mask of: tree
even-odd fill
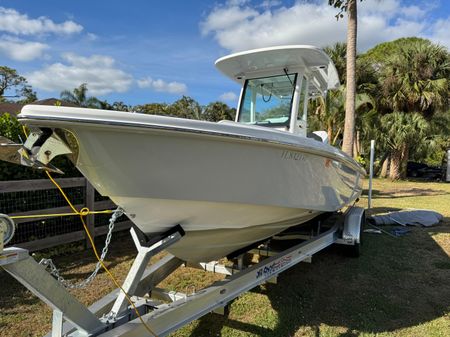
[[[87,85],[88,84],[84,83],[78,87],[73,89],[73,91],[65,90],[60,93],[60,98],[65,101],[73,103],[81,107],[94,108],[99,108],[101,105],[99,100],[95,97],[88,97],[87,94],[88,90]]]
[[[381,87],[379,99],[386,113],[387,112],[397,111],[408,112],[418,112],[428,119],[432,117],[436,111],[442,111],[447,109],[449,104],[450,74],[450,56],[446,50],[442,46],[435,45],[428,41],[419,41],[406,45],[391,57],[387,59],[380,76],[380,83]]]
[[[133,110],[140,113],[152,114],[191,119],[200,119],[202,111],[199,103],[190,97],[186,96],[181,96],[183,97],[169,105],[164,103],[154,103],[134,106]]]
[[[167,114],[170,116],[191,119],[200,119],[201,113],[201,108],[198,102],[190,97],[182,95],[183,97],[176,101],[167,108]]]
[[[347,44],[342,42],[338,42],[330,46],[328,46],[324,48],[325,53],[326,52],[333,62],[335,66],[341,81],[345,81],[346,73],[346,62]]]
[[[0,101],[5,100],[5,93],[10,90],[13,90],[14,94],[10,96],[16,97],[25,96],[31,94],[29,93],[34,93],[29,85],[27,85],[27,81],[24,77],[19,75],[16,70],[5,66],[0,66]]]
[[[34,102],[38,100],[37,96],[35,91],[33,91],[31,86],[27,85],[26,85],[22,88],[21,92],[21,96],[24,98],[16,102],[22,104],[29,104]]]
[[[386,62],[390,55],[395,55],[402,51],[403,49],[408,48],[413,44],[417,43],[430,44],[431,42],[427,39],[415,37],[408,37],[406,38],[401,38],[391,41],[381,43],[375,46],[367,51],[362,55],[360,55],[360,59],[364,59],[370,62],[378,71],[383,68]]]
[[[135,112],[148,114],[157,115],[167,115],[168,105],[164,103],[148,103],[150,104],[146,104],[134,106],[132,110],[136,111]]]
[[[310,103],[309,111],[314,111],[309,116],[308,125],[313,130],[326,130],[330,144],[337,146],[338,142],[341,138],[344,127],[345,111],[345,104],[346,90],[344,85],[342,85],[337,89],[328,91],[325,97],[318,97],[318,99]],[[355,107],[358,112],[359,117],[356,121],[357,129],[366,131],[365,126],[371,123],[375,105],[371,96],[364,93],[355,95]],[[358,143],[358,151],[354,152],[359,154],[359,141],[354,143]]]
[[[236,110],[231,108],[226,104],[222,102],[216,101],[218,102],[213,102],[208,104],[204,109],[201,115],[202,119],[209,121],[216,122],[223,120],[234,120],[236,114]]]
[[[427,157],[426,152],[430,152],[430,145],[437,142],[443,145],[446,144],[439,141],[439,134],[444,134],[444,128],[439,128],[437,121],[432,121],[438,112],[448,112],[449,103],[450,73],[450,56],[445,49],[426,40],[418,40],[414,39],[406,43],[403,39],[401,43],[402,47],[394,54],[385,60],[383,66],[380,70],[380,87],[378,100],[382,112],[387,115],[382,120],[389,121],[397,130],[397,136],[392,129],[383,137],[390,150],[390,179],[396,179],[403,178],[406,173],[406,167],[399,164],[408,162],[410,156],[416,157],[420,153],[423,159]],[[433,125],[434,134],[423,134],[424,124],[417,115],[427,122],[427,130]],[[417,130],[411,129],[413,125]]]
[[[397,112],[397,111],[381,117],[381,127],[382,129],[380,135],[391,150],[391,156],[389,176],[392,180],[397,180],[406,176],[406,166],[410,152],[421,146],[426,142],[429,129],[429,123],[418,113],[411,113]]]
[[[112,105],[112,110],[118,111],[122,111],[126,112],[131,111],[131,107],[125,104],[124,102],[120,101],[114,101]]]
[[[104,110],[113,110],[112,105],[106,100],[99,100],[98,103],[98,108]]]
[[[316,127],[320,125],[322,129],[326,130],[331,144],[338,146],[338,140],[341,140],[344,129],[346,105],[346,89],[345,84],[347,44],[339,42],[331,46],[325,47],[324,50],[330,57],[335,65],[339,75],[344,84],[337,89],[328,91],[325,99],[319,99],[312,108],[316,111],[312,116],[311,121],[307,124]],[[372,135],[371,129],[373,121],[376,120],[376,102],[374,98],[377,91],[378,80],[378,76],[370,61],[357,55],[355,77],[357,92],[355,96],[355,125],[353,153],[355,158],[366,152],[366,140],[369,135]]]
[[[356,78],[355,74],[356,66],[356,52],[357,30],[357,0],[329,0],[329,5],[330,5],[341,10],[336,16],[338,19],[343,17],[343,12],[347,12],[348,16],[347,39],[346,62],[346,106],[344,134],[342,150],[346,153],[351,156],[353,155],[354,131],[355,125],[355,106],[356,84]]]
[[[327,91],[326,96],[324,97],[320,96],[315,100],[310,100],[308,110],[312,112],[308,114],[308,128],[312,130],[323,130],[327,132],[329,143],[336,146],[342,134],[345,111],[345,103],[344,99],[345,95],[345,88],[341,85],[338,89]]]
[[[105,100],[103,101],[98,100],[98,108],[100,109],[107,110],[122,111],[126,112],[131,111],[131,107],[125,104],[124,102],[120,101],[116,101],[111,104]]]
[[[450,108],[449,110],[436,112],[430,122],[430,134],[432,135],[429,140],[429,146],[423,149],[423,151],[418,151],[412,154],[412,160],[419,161],[423,161],[429,165],[434,166],[440,166],[443,158],[450,146]]]

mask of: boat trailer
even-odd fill
[[[318,220],[305,232],[287,232],[273,239],[279,243],[291,243],[290,247],[279,251],[273,251],[272,240],[246,253],[259,255],[260,261],[255,264],[244,265],[244,254],[240,255],[236,265],[230,266],[221,265],[216,262],[187,264],[169,253],[155,263],[147,267],[151,257],[180,239],[183,233],[173,231],[148,247],[141,244],[137,233],[133,227],[131,233],[138,253],[122,287],[131,298],[140,316],[129,305],[123,292],[117,289],[104,297],[89,307],[83,305],[41,265],[34,260],[25,249],[13,247],[0,249],[0,266],[53,309],[52,331],[46,336],[51,337],[76,337],[87,336],[116,337],[149,336],[148,325],[156,336],[166,336],[173,331],[210,312],[223,313],[230,302],[245,292],[265,282],[274,282],[279,274],[300,262],[310,262],[312,255],[333,244],[347,245],[350,253],[359,256],[360,237],[365,219],[365,209],[360,207],[351,207],[344,213],[332,216],[327,220]],[[192,288],[192,293],[186,294],[156,288],[158,284],[183,264],[188,266],[227,275],[224,279],[198,291]],[[0,242],[3,234],[0,229]]]

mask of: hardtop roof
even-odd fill
[[[281,46],[264,48],[245,51],[232,54],[218,59],[215,63],[216,67],[225,75],[235,81],[241,84],[248,78],[253,78],[257,76],[261,73],[274,73],[271,75],[276,75],[283,74],[284,69],[303,67],[307,69],[309,76],[315,83],[315,87],[323,92],[329,89],[333,89],[339,87],[339,78],[335,67],[332,61],[326,53],[320,49],[316,47],[308,45],[291,45],[287,46]]]

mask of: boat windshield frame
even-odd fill
[[[290,73],[281,74],[251,78],[246,79],[243,88],[240,101],[239,108],[237,116],[236,121],[242,124],[251,125],[255,125],[267,127],[277,127],[275,128],[285,127],[289,129],[291,124],[294,101],[296,94],[297,81],[299,77],[299,72],[288,72]],[[286,121],[280,122],[266,122],[262,121],[246,122],[242,121],[244,110],[246,96],[250,81],[254,81],[275,78],[277,77],[283,77],[291,82],[292,90],[290,93],[290,101],[288,109],[288,117]],[[255,100],[256,98],[256,91],[255,93]],[[263,102],[264,98],[262,95]]]

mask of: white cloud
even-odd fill
[[[280,6],[282,5],[282,1],[276,0],[265,0],[260,3],[259,7],[266,8],[268,8]]]
[[[401,12],[404,16],[412,18],[420,18],[424,17],[427,11],[417,6],[412,5],[412,6],[407,7],[403,7],[401,10]]]
[[[299,1],[290,6],[268,6],[254,5],[250,2],[244,1],[231,1],[213,8],[200,25],[202,35],[212,35],[221,46],[233,52],[255,48],[287,44],[311,44],[322,47],[346,40],[346,18],[338,21],[334,18],[338,11],[327,4],[327,0],[311,2]],[[383,1],[368,1],[358,2],[358,48],[362,51],[372,47],[378,43],[402,37],[417,36],[425,37],[450,47],[447,22],[450,18],[441,22],[436,22],[430,26],[430,19],[426,16],[433,7],[431,3],[422,7],[401,4],[401,0],[385,0]]]
[[[450,17],[446,19],[437,20],[432,26],[428,38],[434,42],[442,45],[448,47],[446,48],[450,49]]]
[[[234,92],[226,92],[221,95],[220,95],[219,99],[222,101],[229,102],[236,102],[238,97]]]
[[[87,83],[90,94],[95,95],[103,95],[115,92],[124,92],[128,90],[133,81],[132,77],[123,71],[115,67],[115,63],[114,59],[108,56],[98,55],[93,55],[89,57],[80,56],[73,53],[66,53],[61,56],[66,63],[56,63],[49,65],[42,69],[25,75],[29,82],[33,87],[48,91],[54,91],[71,90],[83,83]]]
[[[20,13],[14,9],[8,8],[0,7],[0,31],[1,31],[16,35],[33,35],[46,33],[67,34],[80,33],[83,29],[83,27],[71,20],[60,23],[56,23],[46,17],[40,17],[33,19],[28,17],[28,15]]]
[[[336,10],[328,6],[302,2],[295,4],[291,7],[252,7],[248,4],[238,5],[229,3],[223,6],[216,7],[201,24],[202,34],[212,34],[221,46],[233,51],[237,51],[254,48],[286,44],[312,44],[324,46],[344,38],[346,27],[342,22],[337,22],[334,18]]]
[[[149,88],[158,92],[164,92],[174,94],[182,94],[187,92],[187,87],[184,83],[176,82],[167,82],[161,79],[154,80],[150,77],[148,77],[137,81],[138,86],[141,88]]]
[[[44,51],[50,47],[45,44],[37,42],[24,41],[19,39],[4,36],[0,38],[0,54],[4,55],[13,60],[18,61],[30,61],[44,56]]]
[[[91,41],[96,41],[98,38],[99,37],[95,34],[91,33],[87,33],[87,35],[86,35],[88,40]]]

